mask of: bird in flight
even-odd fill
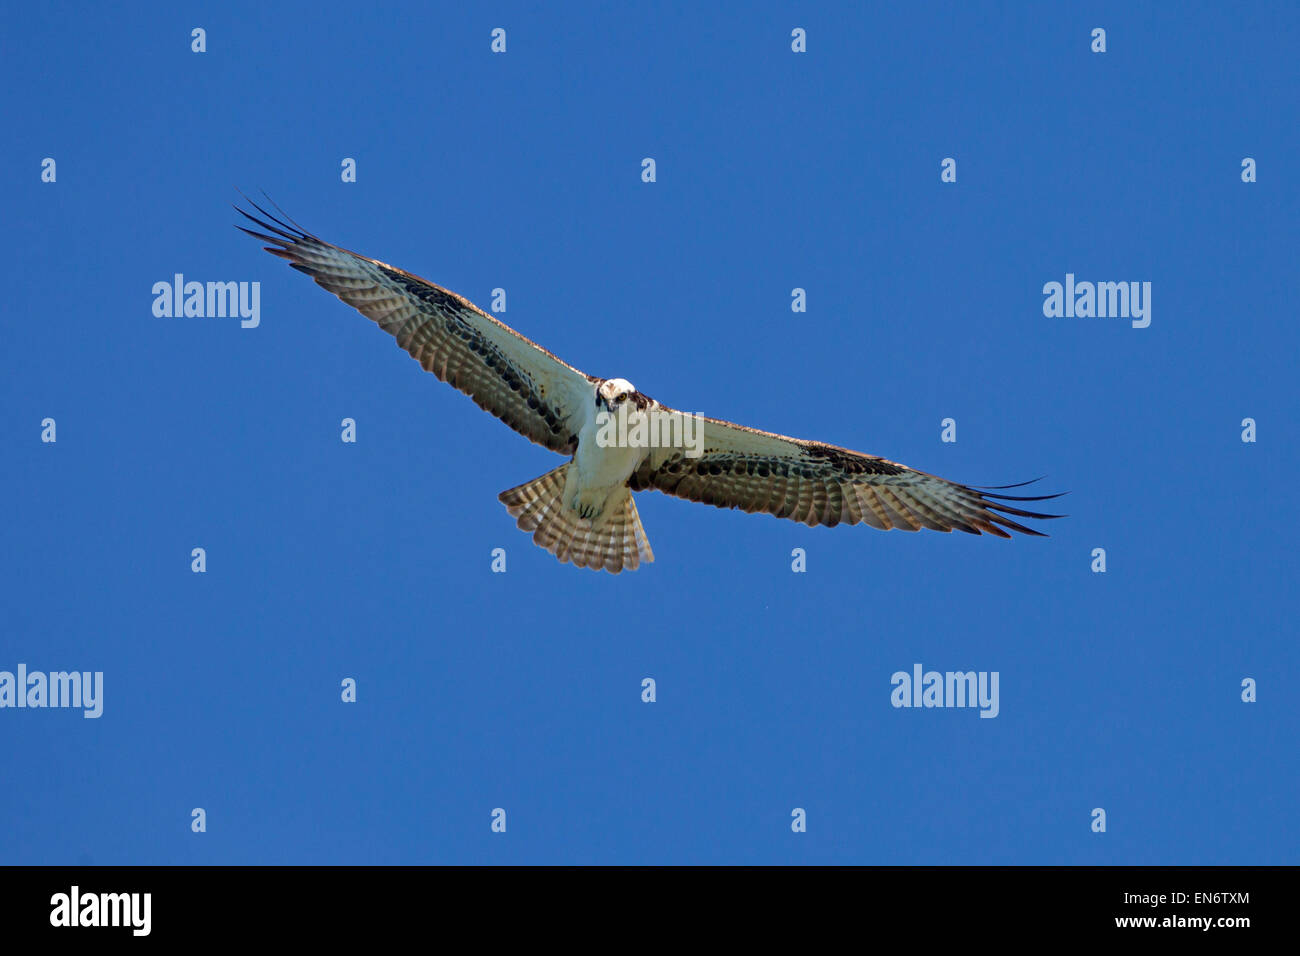
[[[1007,504],[1049,500],[1060,495],[1016,496],[997,493],[1020,485],[979,488],[956,483],[888,460],[815,441],[796,439],[702,416],[685,415],[642,394],[623,378],[605,379],[584,374],[451,291],[395,267],[329,243],[248,201],[264,219],[234,207],[261,230],[239,229],[272,245],[264,247],[382,327],[424,368],[535,443],[571,458],[554,470],[498,495],[521,529],[562,562],[617,573],[654,560],[632,493],[649,489],[717,507],[765,513],[815,526],[864,523],[879,529],[959,531],[1010,538],[1009,531],[1044,536],[1015,520],[1060,518]]]

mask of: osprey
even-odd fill
[[[651,489],[717,507],[772,514],[814,526],[864,523],[879,529],[958,531],[1011,538],[1007,530],[1043,536],[1009,517],[1045,519],[1061,516],[1031,512],[1005,503],[1049,500],[1060,495],[1018,496],[991,493],[1019,485],[981,489],[952,482],[885,459],[818,442],[797,439],[700,416],[686,416],[647,397],[622,378],[604,379],[584,374],[456,294],[405,271],[331,244],[249,202],[265,219],[234,207],[264,231],[237,228],[272,245],[264,247],[378,324],[426,369],[529,439],[571,459],[558,468],[498,495],[521,529],[562,562],[618,573],[654,559],[631,493]]]

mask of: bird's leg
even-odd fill
[[[574,495],[571,506],[574,511],[583,519],[594,520],[603,515],[608,489],[596,489],[588,492],[581,491]]]

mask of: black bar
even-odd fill
[[[1043,867],[933,868],[914,867],[724,868],[565,868],[539,873],[540,868],[116,867],[10,867],[0,872],[0,921],[7,941],[36,937],[45,942],[74,936],[79,943],[150,938],[173,942],[255,941],[281,937],[337,944],[350,938],[374,941],[376,928],[392,933],[475,925],[495,932],[524,927],[538,913],[548,926],[568,918],[576,940],[602,924],[622,927],[632,940],[643,930],[659,935],[686,921],[703,919],[740,937],[767,932],[774,924],[817,924],[817,936],[843,927],[861,941],[885,930],[908,930],[916,941],[1128,937],[1143,941],[1209,939],[1230,943],[1260,930],[1284,933],[1288,924],[1280,908],[1293,895],[1295,868],[1205,867],[1061,868]],[[77,887],[76,920],[118,916],[119,927],[52,925],[73,922],[72,887]],[[143,933],[145,893],[148,897],[148,934]]]

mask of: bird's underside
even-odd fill
[[[242,230],[272,244],[266,248],[378,324],[424,367],[534,442],[571,458],[567,464],[499,495],[520,528],[563,562],[618,573],[654,559],[633,499],[633,492],[652,490],[722,508],[765,513],[811,525],[866,524],[879,529],[959,531],[1009,538],[1012,532],[1043,536],[1015,520],[1055,518],[1010,504],[1048,500],[1059,495],[1019,496],[996,493],[1016,486],[980,488],[959,484],[881,458],[822,443],[792,438],[701,416],[686,416],[647,397],[623,379],[602,379],[584,374],[452,292],[402,270],[332,245],[250,202],[265,219],[237,210],[264,231]],[[636,442],[639,427],[651,440]],[[655,443],[666,434],[679,440]]]

